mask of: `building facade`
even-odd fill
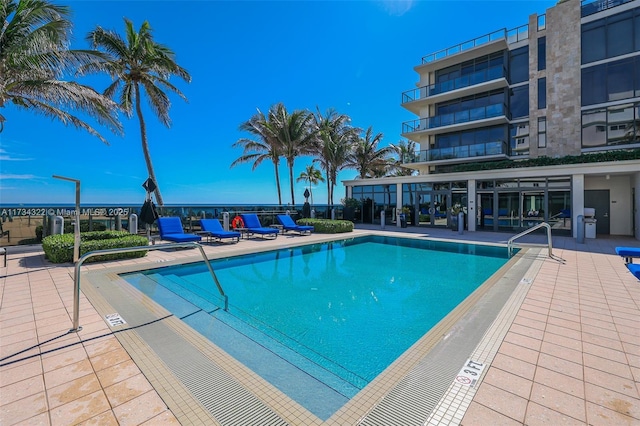
[[[635,194],[640,185],[640,0],[566,0],[547,10],[545,15],[531,15],[527,24],[511,30],[500,30],[423,57],[415,69],[419,77],[417,87],[402,93],[402,106],[419,117],[402,124],[402,136],[416,143],[420,150],[403,160],[403,166],[415,170],[412,176],[344,181],[347,196],[362,201],[359,220],[377,224],[383,211],[388,221],[403,211],[412,226],[452,226],[458,207],[465,212],[466,230],[520,231],[543,221],[550,223],[555,232],[578,236],[578,217],[594,209],[597,223],[586,226],[601,235],[632,235],[640,239],[640,199]]]

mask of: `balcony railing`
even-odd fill
[[[402,94],[402,104],[422,99],[455,90],[471,86],[506,77],[506,69],[501,65],[485,69],[447,81],[425,86],[407,91]]]
[[[507,43],[513,43],[528,38],[528,25],[524,25],[511,30],[502,29],[453,46],[422,57],[422,64],[425,64],[437,61],[452,55],[460,53],[491,42],[502,39],[506,39]]]
[[[616,7],[634,0],[582,0],[581,7],[581,16],[583,17],[591,15],[611,8]]]
[[[465,159],[498,155],[506,155],[508,151],[506,141],[493,141],[491,142],[462,146],[442,148],[438,148],[427,150],[422,150],[412,154],[408,155],[403,159],[404,163],[429,162],[435,161],[448,160]]]
[[[506,116],[507,106],[501,103],[471,109],[462,111],[409,121],[402,124],[402,134],[409,133],[458,124],[490,118],[502,116]]]

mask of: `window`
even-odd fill
[[[632,52],[634,50],[633,39],[633,22],[632,11],[615,15],[607,19],[606,35],[607,37],[607,57],[611,58],[617,56]]]
[[[538,120],[538,148],[546,148],[546,117],[539,117]]]
[[[615,61],[583,69],[581,86],[582,102],[583,106],[631,98],[640,95],[640,55],[632,58]]]
[[[545,70],[546,68],[546,37],[542,37],[538,39],[538,70]]]
[[[635,10],[620,13],[592,22],[582,25],[582,63],[585,64],[604,59],[611,58],[632,52],[640,50],[640,10],[636,8]]]
[[[511,154],[512,156],[527,155],[529,154],[529,125],[527,121],[523,123],[514,124],[510,126],[510,138]]]
[[[509,80],[510,84],[514,84],[526,81],[528,81],[529,77],[528,52],[528,46],[524,46],[510,52],[509,67]]]
[[[619,105],[606,108],[583,112],[582,117],[582,148],[588,148],[621,145],[635,144],[640,142],[640,136],[637,123],[640,118],[640,103]]]
[[[526,117],[529,115],[529,95],[528,91],[529,87],[528,85],[524,85],[510,90],[510,111],[512,120],[515,118]]]
[[[538,109],[542,109],[546,108],[546,78],[542,78],[538,79]]]

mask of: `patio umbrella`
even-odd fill
[[[141,209],[140,214],[140,220],[146,224],[150,225],[154,223],[158,217],[158,213],[157,212],[154,204],[150,197],[144,203]]]

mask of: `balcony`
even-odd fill
[[[422,57],[421,65],[432,63],[460,53],[468,51],[495,42],[502,40],[509,44],[528,39],[528,25],[524,25],[510,30],[502,29],[453,46]]]
[[[634,0],[582,0],[581,5],[581,16],[584,17],[627,3],[628,3]]]
[[[461,130],[468,128],[476,127],[476,122],[482,120],[495,119],[488,123],[486,122],[482,125],[491,125],[508,121],[507,114],[507,109],[505,104],[501,103],[471,109],[462,111],[409,121],[402,124],[402,135],[414,133],[426,134],[439,133],[446,127],[446,131]]]
[[[422,150],[404,158],[403,163],[415,163],[450,164],[467,162],[471,159],[476,162],[481,159],[492,160],[502,158],[507,158],[508,148],[506,141],[493,141],[485,143],[471,145],[442,148],[436,148],[428,150]]]
[[[484,91],[488,91],[508,86],[506,78],[506,69],[501,65],[482,70],[459,77],[455,79],[418,88],[407,91],[402,94],[402,106],[418,114],[420,101],[427,99],[433,102],[443,102],[452,99],[464,96],[467,91],[463,90],[471,87],[480,88]]]

